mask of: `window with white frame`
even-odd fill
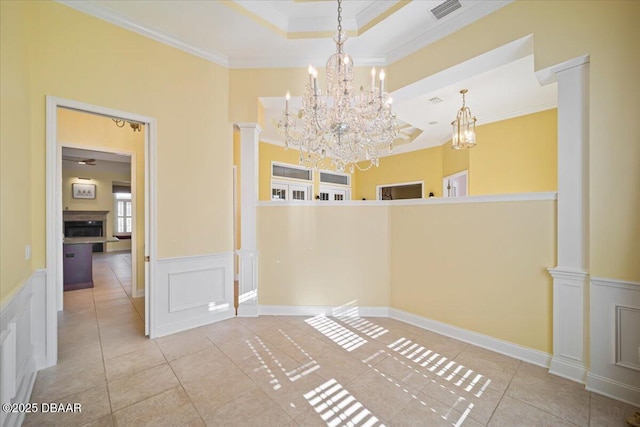
[[[132,230],[132,206],[131,193],[114,193],[115,204],[114,211],[115,216],[114,227],[114,234],[121,235],[131,234]]]
[[[350,175],[331,171],[320,171],[320,177],[319,200],[328,201],[339,201],[350,200]]]
[[[304,167],[272,162],[271,196],[271,200],[311,200],[313,173],[311,169]]]
[[[311,186],[282,181],[272,181],[271,190],[271,200],[310,200]]]
[[[330,201],[339,201],[350,200],[350,189],[342,188],[335,186],[321,185],[319,191],[319,200]]]

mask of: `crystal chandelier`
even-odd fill
[[[323,92],[318,84],[317,71],[313,66],[309,66],[309,80],[302,98],[302,107],[299,112],[292,114],[289,109],[290,95],[287,91],[285,109],[282,119],[278,122],[278,129],[285,139],[285,150],[292,145],[300,150],[300,164],[320,168],[331,168],[340,171],[366,170],[379,165],[379,151],[383,148],[393,149],[393,142],[398,133],[398,126],[391,110],[393,100],[384,89],[385,71],[380,69],[377,87],[375,66],[371,72],[371,86],[365,90],[361,85],[358,94],[354,89],[354,65],[350,56],[342,50],[347,36],[341,25],[341,0],[338,0],[338,31],[334,39],[337,51],[328,60],[326,66],[326,88]],[[359,161],[367,161],[366,166],[359,166]],[[298,129],[297,118],[303,125]]]
[[[476,143],[475,124],[477,119],[471,115],[470,109],[465,106],[465,95],[468,91],[466,88],[459,91],[462,95],[462,108],[458,111],[456,119],[451,123],[453,128],[452,141],[452,149],[466,149],[474,147]]]

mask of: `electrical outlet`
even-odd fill
[[[31,248],[30,244],[26,244],[25,249],[25,261],[28,261],[30,259],[31,255]]]

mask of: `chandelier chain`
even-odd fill
[[[338,1],[338,24],[337,31],[338,29],[338,34],[340,34],[342,30],[342,24],[341,26],[342,18],[341,14],[342,10],[341,3],[343,1],[339,0]]]

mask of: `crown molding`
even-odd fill
[[[190,44],[151,27],[139,24],[120,14],[87,1],[55,0],[59,3],[83,13],[90,15],[107,22],[125,29],[132,31],[149,38],[199,57],[222,66],[229,67],[229,58],[220,54],[198,48]]]

